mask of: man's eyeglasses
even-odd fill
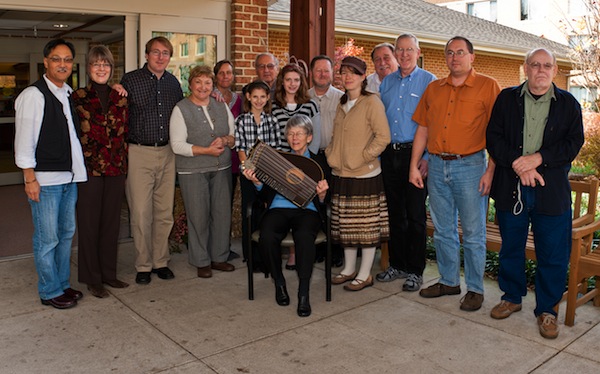
[[[445,56],[450,58],[456,56],[460,58],[460,57],[464,57],[465,55],[469,53],[469,52],[462,50],[455,51],[449,50],[444,53],[447,55]]]
[[[399,54],[401,54],[405,52],[408,54],[411,54],[415,52],[415,49],[413,48],[405,48],[407,49],[401,48],[397,48],[396,51]]]
[[[169,57],[171,56],[170,52],[166,50],[162,51],[158,50],[151,50],[149,54],[153,56],[157,57],[161,55],[164,57]]]
[[[550,70],[554,68],[554,64],[548,63],[543,64],[536,62],[532,63],[528,63],[528,64],[532,69],[537,70],[543,69],[544,70]]]
[[[275,68],[275,64],[270,63],[268,64],[261,64],[257,65],[257,69],[262,70],[273,70]]]
[[[94,63],[90,65],[95,69],[98,69],[103,68],[107,69],[111,68],[111,65],[108,63]]]
[[[62,58],[61,58],[57,56],[56,56],[49,57],[49,59],[52,63],[59,64],[57,63],[63,62],[66,64],[73,64],[74,60],[72,57]]]

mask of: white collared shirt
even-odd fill
[[[29,86],[17,98],[15,102],[15,164],[22,169],[35,168],[37,164],[35,156],[38,141],[44,115],[45,99],[43,94],[36,86]],[[53,171],[35,172],[35,176],[41,186],[47,186],[64,184],[72,182],[87,182],[87,173],[84,162],[83,154],[79,138],[75,129],[70,108],[69,97],[73,90],[66,82],[62,87],[58,87],[47,78],[44,73],[44,78],[50,91],[62,104],[64,113],[68,123],[71,148],[72,171]]]
[[[333,130],[334,120],[338,104],[340,103],[340,98],[343,96],[344,92],[336,88],[332,84],[330,86],[324,95],[320,96],[317,95],[313,86],[308,90],[309,96],[318,104],[321,117],[321,128],[320,149],[325,149],[331,141]]]
[[[379,94],[379,88],[381,84],[381,80],[376,72],[367,76],[367,83],[366,90],[369,92]]]

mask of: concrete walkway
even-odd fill
[[[36,290],[36,276],[32,257],[0,261],[0,294],[3,301],[0,310],[0,373],[324,373],[329,374],[362,373],[600,373],[598,346],[600,339],[600,309],[588,304],[578,309],[575,327],[569,328],[563,325],[564,303],[560,313],[561,331],[557,340],[546,340],[539,335],[533,314],[534,300],[532,293],[527,297],[522,311],[503,321],[492,320],[488,313],[501,297],[496,282],[486,281],[486,298],[482,309],[471,313],[458,310],[461,296],[448,296],[437,299],[424,299],[413,293],[401,292],[402,281],[381,283],[357,293],[345,292],[341,286],[333,286],[333,302],[325,302],[324,266],[318,264],[313,276],[311,299],[313,314],[305,319],[296,316],[296,297],[297,281],[294,273],[286,270],[292,305],[283,308],[275,304],[272,282],[255,274],[255,301],[247,300],[246,268],[239,258],[233,262],[238,269],[232,273],[215,272],[211,279],[197,279],[195,268],[187,264],[187,253],[173,254],[170,266],[177,277],[166,282],[153,276],[150,286],[135,285],[133,242],[126,242],[120,246],[119,277],[132,285],[128,289],[110,289],[111,297],[100,299],[92,297],[82,284],[77,283],[77,265],[72,268],[73,287],[83,290],[85,295],[76,308],[61,311],[40,304]],[[435,264],[429,264],[425,273],[425,286],[436,282],[438,274]],[[380,271],[376,263],[373,273]]]

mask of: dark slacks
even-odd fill
[[[117,252],[120,224],[120,213],[125,194],[125,187],[126,175],[112,177],[102,176],[89,177],[87,182],[78,184],[78,199],[76,208],[77,214],[78,240],[78,275],[79,281],[88,284],[97,284],[116,279],[117,257]]]
[[[502,241],[502,245],[499,254],[500,267],[498,277],[499,287],[504,293],[501,299],[520,304],[527,291],[525,268],[525,247],[530,224],[534,237],[537,266],[535,282],[536,307],[534,311],[536,316],[546,313],[556,314],[553,308],[561,299],[564,292],[571,249],[572,221],[572,213],[570,209],[557,216],[541,215],[535,207],[535,188],[521,186],[523,209],[517,216],[510,211],[497,210],[497,215]]]
[[[409,183],[409,170],[412,148],[401,149],[397,151],[388,146],[381,156],[382,171],[388,208],[390,230],[389,255],[390,265],[396,269],[415,274],[422,275],[425,265],[426,231],[426,213],[425,202],[427,195],[427,188],[420,189]]]
[[[282,272],[282,256],[280,243],[285,237],[291,229],[294,240],[297,272],[300,280],[309,280],[312,274],[315,257],[315,240],[321,224],[320,216],[317,212],[307,209],[277,208],[268,210],[263,217],[260,224],[260,233],[259,246],[262,258],[267,260],[268,266],[276,285],[285,285],[285,279]]]

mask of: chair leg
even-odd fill
[[[381,243],[380,262],[380,266],[382,271],[384,271],[388,268],[389,264],[389,253],[388,242],[386,241]]]
[[[249,300],[254,300],[253,277],[253,264],[252,241],[252,232],[250,232],[248,236],[248,255],[247,259],[248,279],[248,294]],[[251,221],[249,218],[249,226],[251,229]]]
[[[577,306],[578,286],[577,288],[578,280],[577,267],[572,265],[570,271],[568,283],[567,300],[566,310],[565,317],[565,326],[573,326]]]
[[[325,272],[326,284],[326,301],[329,302],[332,298],[331,294],[332,282],[332,250],[331,241],[329,237],[327,241]]]

